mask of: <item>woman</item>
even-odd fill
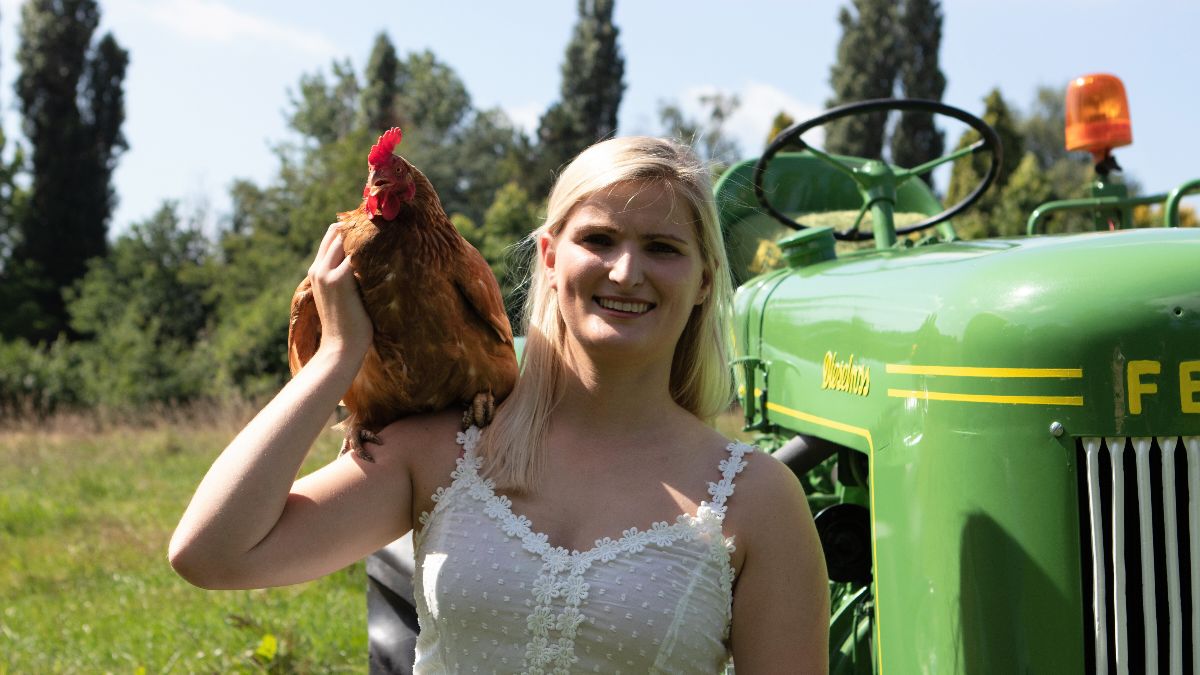
[[[324,332],[319,352],[222,453],[200,485],[171,542],[171,562],[189,581],[209,588],[247,588],[288,584],[316,578],[356,561],[413,528],[416,533],[416,596],[422,626],[416,672],[471,672],[718,672],[731,654],[740,673],[826,672],[828,598],[824,562],[803,491],[785,466],[722,437],[704,422],[726,407],[730,390],[725,340],[731,287],[705,169],[688,150],[666,140],[622,137],[586,149],[561,175],[550,197],[547,222],[533,233],[537,250],[526,311],[527,339],[522,378],[488,430],[457,433],[459,411],[404,418],[383,430],[375,464],[348,454],[293,484],[294,477],[313,440],[354,376],[371,341],[371,330],[338,236],[331,226],[310,269]]]

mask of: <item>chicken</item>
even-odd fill
[[[369,174],[358,209],[338,214],[338,225],[374,329],[373,342],[356,377],[341,401],[348,411],[341,454],[351,450],[367,461],[374,461],[364,445],[379,442],[375,432],[398,418],[415,413],[442,410],[456,403],[466,405],[463,426],[489,424],[496,405],[512,391],[518,373],[513,338],[496,279],[483,257],[455,230],[426,176],[393,151],[403,135],[398,127],[383,133],[368,155]],[[292,297],[288,341],[289,364],[293,375],[317,352],[322,331],[310,284],[306,277]]]

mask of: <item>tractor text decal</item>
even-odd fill
[[[1155,395],[1159,392],[1156,377],[1162,373],[1162,363],[1154,360],[1130,360],[1127,365],[1127,386],[1129,414],[1140,415],[1143,409],[1143,396]],[[1180,408],[1182,413],[1200,413],[1200,360],[1180,362],[1178,369],[1178,380],[1180,396]]]
[[[838,361],[836,352],[827,351],[824,357],[822,369],[822,381],[821,388],[841,391],[861,396],[867,396],[870,389],[870,369],[862,364],[854,365],[854,354],[847,361]]]

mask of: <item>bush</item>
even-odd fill
[[[34,346],[21,339],[0,343],[0,420],[16,415],[43,417],[59,412],[84,406],[84,379],[81,366],[83,360],[79,346],[61,337],[53,343]]]

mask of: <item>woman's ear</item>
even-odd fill
[[[538,236],[537,242],[538,254],[541,259],[544,272],[551,288],[557,290],[554,268],[555,260],[555,245],[554,238],[547,233],[543,233]]]
[[[712,283],[711,274],[706,270],[702,272],[702,278],[701,285],[695,305],[698,306],[703,305],[709,298],[711,291]]]

